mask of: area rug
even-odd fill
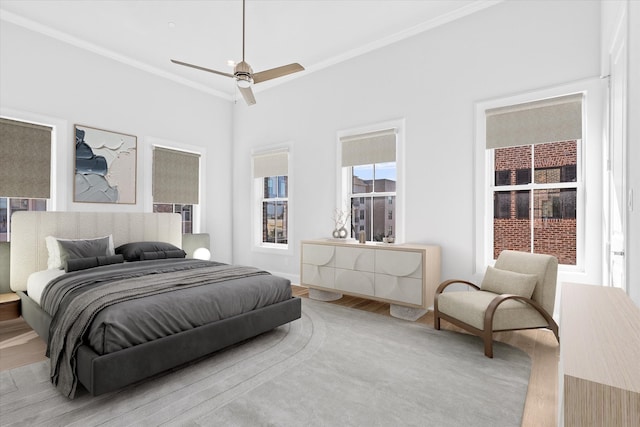
[[[436,331],[428,326],[303,298],[303,314],[301,319],[189,365],[118,391],[95,397],[82,390],[73,401],[58,393],[48,382],[48,362],[40,362],[0,373],[0,417],[2,425],[88,426],[92,425],[289,426],[520,426],[530,373],[531,359],[522,351],[501,343],[494,343],[494,359],[484,357],[482,341],[478,337],[447,331]]]

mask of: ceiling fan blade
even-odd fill
[[[263,71],[259,72],[253,74],[253,80],[255,84],[283,76],[304,70],[304,67],[297,63],[290,64]]]
[[[240,92],[245,100],[248,106],[256,104],[256,101],[253,93],[251,87],[244,88],[240,87],[239,88]]]
[[[191,64],[176,60],[171,59],[171,63],[172,62],[176,64],[193,68],[204,71],[209,72],[216,74],[234,78],[235,76],[232,74],[226,73],[203,67],[196,65]]]

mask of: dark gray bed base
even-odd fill
[[[263,333],[301,317],[301,302],[299,298],[294,297],[288,300],[230,318],[116,352],[100,356],[85,344],[78,349],[76,373],[81,384],[94,396],[109,392],[195,360],[231,345]],[[51,317],[24,292],[18,291],[22,304],[22,315],[26,322],[46,341]]]

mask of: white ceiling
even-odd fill
[[[0,0],[0,19],[43,33],[66,42],[227,99],[234,98],[235,83],[229,78],[172,64],[170,58],[231,73],[234,69],[226,64],[228,60],[240,61],[242,54],[242,0],[236,0],[83,0]],[[256,0],[246,0],[246,60],[256,72],[295,62],[305,66],[305,71],[254,86],[256,91],[299,77],[496,4],[499,0]]]

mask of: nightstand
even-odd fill
[[[20,316],[20,297],[15,293],[2,293],[0,296],[0,321],[13,319]]]

